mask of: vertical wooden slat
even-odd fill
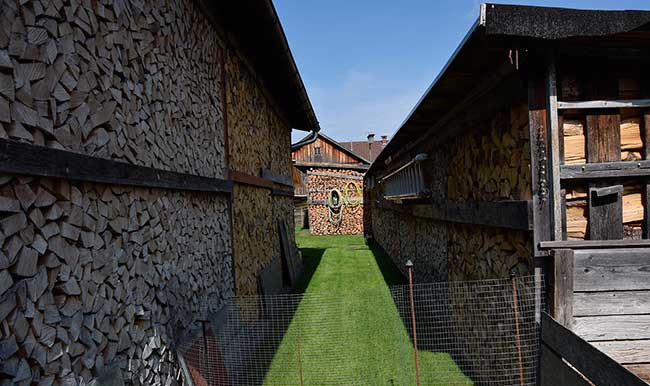
[[[550,207],[547,172],[547,142],[548,138],[546,133],[547,128],[545,73],[542,67],[533,66],[529,68],[528,81],[529,136],[530,140],[531,174],[533,200],[532,212],[533,222],[534,256],[545,256],[549,253],[538,249],[540,241],[551,241]]]
[[[574,264],[574,254],[573,250],[565,249],[560,250],[554,250],[552,254],[552,272],[550,272],[550,280],[552,288],[551,294],[552,298],[552,302],[551,307],[552,315],[559,323],[568,328],[572,328],[573,320]]]
[[[590,110],[585,118],[586,154],[587,162],[591,163],[598,162],[615,162],[621,160],[621,134],[620,129],[621,123],[620,114],[614,113],[610,110]],[[593,189],[620,184],[616,181],[605,182],[601,181],[588,183],[590,193],[588,201],[589,239],[597,240],[622,239],[624,234],[622,195],[618,194],[604,197],[597,197],[593,194]],[[618,76],[608,76],[610,68],[606,63],[601,63],[594,66],[592,71],[585,75],[587,81],[584,85],[586,97],[593,100],[600,99],[608,100],[619,98]]]
[[[560,194],[561,190],[560,185],[560,141],[559,120],[557,106],[557,84],[556,59],[554,54],[551,50],[547,56],[547,70],[546,75],[548,107],[547,106],[548,120],[548,125],[549,165],[548,169],[549,189],[551,205],[551,234],[554,240],[562,240],[562,215]]]
[[[650,238],[650,181],[646,181],[642,188],[642,196],[644,208],[644,218],[642,226],[643,234],[642,238],[646,239]],[[643,122],[642,132],[643,144],[643,155],[646,160],[650,159],[650,112],[645,112]]]

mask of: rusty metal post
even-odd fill
[[[300,386],[303,386],[303,372],[301,356],[300,336],[301,335],[298,335],[297,340],[297,348],[298,360],[299,374]]]
[[[416,314],[415,313],[414,300],[413,277],[412,273],[413,267],[413,263],[409,259],[406,264],[407,270],[408,268],[409,282],[410,305],[411,307],[411,317],[413,336],[414,355],[415,363],[415,368],[416,386],[420,386],[419,367],[419,358],[417,344]]]
[[[525,386],[524,375],[523,361],[522,354],[521,341],[519,321],[518,299],[517,296],[517,281],[515,272],[511,270],[511,274],[513,297],[513,305],[514,309],[516,341],[517,345],[518,356],[518,360],[520,376],[520,386]]]

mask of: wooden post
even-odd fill
[[[513,296],[513,303],[516,333],[516,340],[518,356],[518,360],[520,376],[520,386],[525,386],[524,375],[523,359],[522,352],[520,331],[519,316],[519,312],[517,292],[517,281],[514,269],[511,273],[512,288]]]
[[[547,92],[548,134],[549,156],[549,162],[548,171],[551,217],[550,215],[552,240],[562,240],[562,220],[560,174],[560,165],[561,161],[560,152],[560,137],[559,122],[557,103],[557,82],[556,59],[553,51],[547,52],[547,70],[546,74]]]
[[[644,218],[642,226],[643,236],[644,239],[650,239],[650,181],[646,179],[645,183],[642,187],[642,194],[644,209]],[[643,154],[644,160],[650,160],[650,112],[645,112],[642,123]]]
[[[553,317],[560,323],[567,328],[571,329],[573,322],[574,262],[574,254],[573,250],[567,249],[552,250],[552,265],[549,279],[551,286],[551,312]]]

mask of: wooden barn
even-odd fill
[[[416,280],[460,280],[497,278],[545,272],[551,313],[565,326],[647,380],[650,376],[650,111],[650,11],[595,11],[485,4],[481,6],[479,19],[365,176],[366,233],[401,266],[410,258],[415,264]]]
[[[336,141],[319,132],[318,137],[307,137],[292,146],[293,172],[293,181],[295,188],[295,221],[297,225],[309,228],[312,235],[363,234],[363,175],[370,165],[369,161]],[[372,150],[373,142],[371,136],[365,145]]]
[[[290,144],[291,128],[318,132],[318,125],[271,1],[239,2],[181,1],[26,1],[0,0],[0,385],[66,385],[89,384],[98,377],[113,384],[170,385],[181,384],[174,340],[206,312],[206,305],[217,308],[235,294],[247,295],[267,290],[292,283],[300,264],[294,240]]]

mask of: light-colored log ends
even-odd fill
[[[176,354],[169,348],[179,329],[185,328],[204,311],[202,300],[209,296],[216,307],[233,293],[229,229],[223,225],[228,223],[228,196],[205,193],[113,186],[91,183],[70,183],[63,180],[0,175],[0,323],[3,333],[0,345],[0,359],[5,369],[21,368],[20,382],[15,374],[7,380],[16,384],[73,384],[90,381],[106,366],[116,363],[127,383],[139,385],[179,383]]]
[[[359,234],[363,233],[363,181],[361,180],[363,173],[358,171],[341,169],[311,169],[307,176],[307,185],[309,209],[309,225],[310,233],[314,235],[328,235]],[[328,200],[330,193],[333,189],[337,189],[342,195],[342,206],[338,209],[330,210]]]
[[[219,64],[219,37],[193,2],[186,0],[164,5],[148,0],[140,3],[124,2],[105,4],[75,1],[67,5],[55,0],[47,0],[39,2],[2,1],[2,21],[0,29],[0,136],[45,146],[164,170],[210,177],[225,178],[225,158],[221,82],[223,68]]]

